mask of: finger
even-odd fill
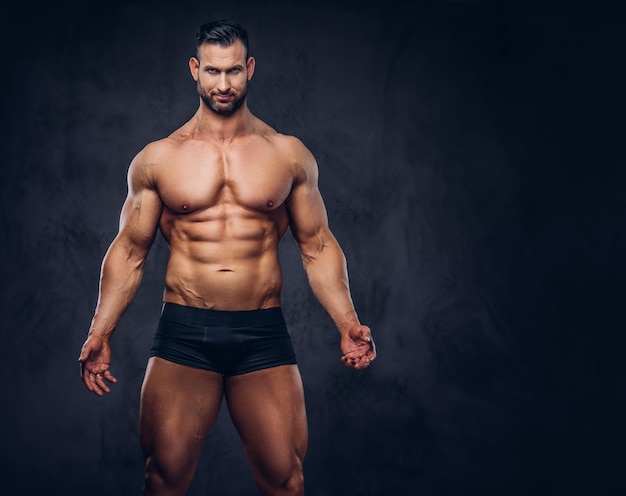
[[[369,342],[371,342],[371,329],[367,326],[361,326],[360,329],[360,336],[362,340]]]
[[[357,356],[352,354],[346,354],[341,359],[344,364],[350,368],[361,369],[367,368],[375,358],[375,355],[370,354]]]
[[[363,345],[360,345],[343,355],[349,358],[355,358],[357,359],[363,357],[367,355],[372,351],[371,347]]]
[[[87,388],[89,390],[93,392],[92,375],[82,363],[81,365],[81,373],[83,382]]]
[[[95,375],[92,373],[88,373],[87,382],[86,380],[87,387],[89,390],[99,396],[100,396],[104,395],[98,386],[95,379]]]
[[[109,381],[116,384],[117,380],[111,373],[110,370],[107,369],[103,374],[104,378],[108,381]]]
[[[85,368],[83,375],[83,381],[87,389],[95,394],[99,396],[103,396],[103,392],[97,383],[96,379],[96,375]]]
[[[355,364],[356,363],[352,360],[346,360],[343,362],[345,366],[350,368],[354,368]]]
[[[365,363],[358,360],[350,360],[345,362],[344,361],[344,365],[350,368],[355,369],[362,369],[368,366],[370,364],[365,364]]]
[[[343,362],[345,366],[352,368],[359,368],[360,361],[360,357],[353,355],[347,354],[349,355],[344,355],[342,358],[342,362]]]
[[[92,338],[88,337],[88,338],[83,344],[81,348],[78,360],[80,362],[85,362],[90,356],[94,350],[96,346],[96,344]]]
[[[354,360],[354,357],[349,355],[344,355],[341,357],[341,361],[347,366],[351,366],[351,364]]]
[[[349,342],[351,343],[355,346],[368,346],[369,344],[369,340],[368,342],[367,337],[363,332],[359,332],[354,335],[350,336],[349,337]]]
[[[342,359],[346,361],[352,361],[358,359],[361,355],[358,351],[352,351],[347,353],[342,356]]]
[[[103,391],[107,393],[110,393],[110,389],[106,383],[103,375],[98,373],[99,374],[95,374],[95,383],[101,391]]]
[[[86,361],[89,356],[91,352],[90,348],[86,346],[83,346],[80,353],[78,358],[78,362],[83,363]]]
[[[104,395],[104,391],[106,391],[106,385],[104,385],[101,375],[92,373],[90,378],[92,386],[92,392],[93,392],[99,396],[103,396]]]
[[[371,361],[375,360],[377,356],[376,348],[374,347],[373,347],[366,353],[365,357]]]
[[[358,365],[361,367],[368,367],[371,362],[371,360],[369,356],[367,355],[362,355],[357,361],[357,365]]]
[[[355,361],[354,367],[357,369],[364,369],[370,366],[372,360],[364,357],[356,362]]]
[[[376,345],[370,335],[368,338],[368,350],[365,355],[376,357]]]
[[[95,381],[95,376],[89,374],[84,380],[85,385],[88,390],[89,391],[99,396],[102,396],[103,394],[99,387],[97,385]]]

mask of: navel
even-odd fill
[[[186,204],[183,204],[182,208],[185,212],[186,211],[189,209],[189,206]]]

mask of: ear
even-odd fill
[[[255,67],[255,61],[254,57],[249,57],[247,61],[247,80],[251,80],[254,73]]]
[[[195,81],[197,82],[199,77],[199,68],[200,64],[199,60],[195,57],[191,57],[189,61],[189,68],[192,76]]]

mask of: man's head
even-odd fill
[[[248,43],[248,35],[246,30],[236,22],[228,20],[220,20],[203,24],[198,29],[196,33],[196,57],[200,58],[199,48],[205,43],[215,44],[224,48],[232,45],[238,40],[242,43],[245,49],[245,57],[247,61],[249,48]]]
[[[255,62],[254,58],[248,56],[248,37],[246,31],[234,21],[222,20],[204,24],[198,29],[196,36],[196,54],[189,60],[189,65],[192,76],[196,82],[198,94],[206,106],[215,113],[225,116],[229,116],[233,114],[244,105],[248,89],[248,84],[254,72]]]

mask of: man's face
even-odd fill
[[[197,91],[204,103],[213,111],[222,115],[231,115],[244,104],[249,82],[254,71],[254,60],[251,56],[246,60],[245,46],[238,40],[233,44],[225,48],[215,44],[205,43],[198,48],[199,59],[193,57],[190,61],[190,69],[197,84]]]

